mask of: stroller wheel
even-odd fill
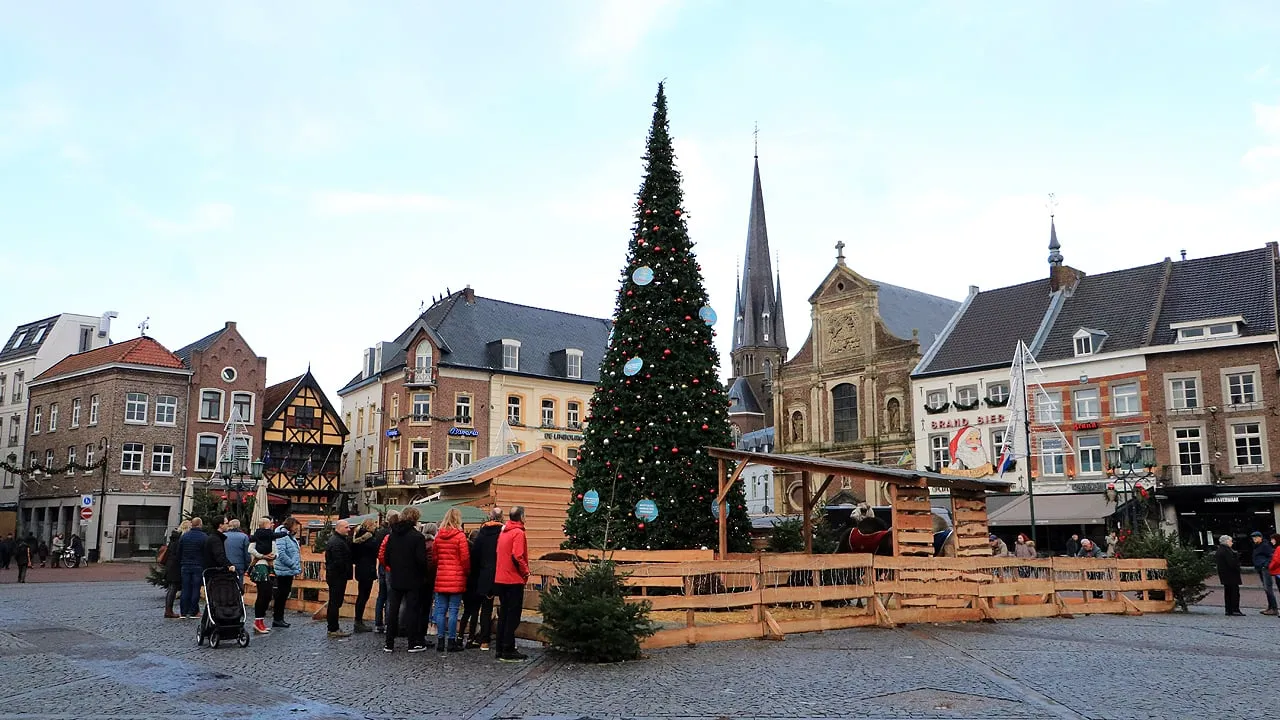
[[[219,646],[221,638],[219,634],[215,631],[209,638],[209,646],[215,649]]]
[[[202,621],[197,627],[196,635],[197,637],[197,645],[202,647],[204,638],[203,625]]]
[[[242,631],[237,638],[237,642],[240,648],[247,648],[250,642],[250,636],[246,631]]]

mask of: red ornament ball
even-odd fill
[[[664,353],[663,351],[664,356],[670,356],[672,351],[668,348],[669,349],[664,349]]]
[[[677,209],[677,210],[673,211],[676,216],[680,216],[681,215],[681,211]]]
[[[684,318],[685,321],[689,321],[692,319],[691,316],[687,315]]]
[[[629,290],[627,292],[627,296],[631,296],[633,295],[633,291]]]
[[[580,500],[584,498],[584,495],[580,493],[577,496]]]
[[[677,454],[679,451],[680,450],[676,447],[674,447],[670,450],[673,454]]]
[[[702,430],[705,431],[709,430],[709,425],[705,424],[704,423],[701,427]]]
[[[640,529],[644,529],[645,525],[643,522],[639,522],[641,523],[638,523],[638,528]]]
[[[660,226],[655,225],[653,228],[654,231],[658,231],[660,230]]]

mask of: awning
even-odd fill
[[[444,502],[437,501],[433,502],[417,503],[411,505],[421,513],[421,523],[440,523],[448,510],[456,506],[460,511],[464,525],[476,525],[481,524],[488,520],[487,512],[479,508],[462,504],[462,501]],[[373,512],[362,515],[345,518],[350,523],[357,524],[366,519],[378,520],[378,512]],[[385,505],[384,514],[393,510],[398,512],[409,506]]]
[[[233,501],[246,502],[255,498],[256,492],[247,490],[241,491],[233,490],[229,491],[225,490],[211,490],[210,492],[216,499],[223,500],[229,499]],[[282,505],[291,502],[288,498],[268,492],[267,496],[269,505]]]
[[[1034,499],[1036,525],[1094,525],[1105,524],[1107,518],[1116,512],[1115,504],[1108,501],[1103,493],[1063,493],[1036,495]],[[1024,494],[1016,497],[1006,504],[993,510],[989,510],[988,523],[991,527],[1008,526],[1030,526],[1030,496]]]

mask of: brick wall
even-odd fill
[[[262,417],[272,409],[263,407],[263,397],[266,384],[266,358],[257,356],[238,331],[234,322],[228,322],[223,332],[208,349],[191,353],[190,363],[192,372],[189,401],[193,413],[185,440],[186,456],[190,458],[189,474],[195,474],[199,435],[214,434],[221,436],[230,413],[234,392],[245,392],[253,394],[253,410],[249,432],[252,436],[252,453],[255,458],[260,455],[262,446]],[[200,420],[201,389],[222,390],[220,419],[211,421]],[[223,371],[229,367],[235,371],[235,379],[231,381],[224,380]]]
[[[448,430],[455,427],[476,430],[479,436],[469,438],[473,443],[473,461],[487,456],[491,439],[488,435],[490,414],[489,401],[489,383],[482,380],[452,377],[448,368],[438,368],[435,387],[407,387],[404,375],[383,385],[382,407],[384,411],[382,430],[397,429],[400,433],[398,444],[384,437],[384,458],[379,468],[383,470],[411,468],[413,441],[425,441],[429,443],[429,470],[440,470],[447,467]],[[471,424],[439,420],[414,421],[413,416],[413,394],[426,392],[431,396],[430,415],[436,417],[454,417],[458,395],[469,395],[471,400]],[[392,459],[392,452],[399,452],[398,462]],[[392,417],[398,404],[398,416]]]
[[[1178,465],[1173,432],[1178,428],[1198,428],[1201,432],[1204,462],[1212,468],[1213,479],[1222,484],[1235,485],[1270,484],[1277,482],[1274,473],[1280,472],[1280,420],[1273,410],[1280,401],[1280,383],[1276,380],[1280,372],[1274,343],[1262,343],[1223,348],[1192,350],[1147,356],[1151,406],[1153,412],[1152,439],[1157,451],[1158,462],[1162,467]],[[1263,467],[1242,469],[1233,462],[1235,446],[1231,426],[1257,423],[1263,446]],[[1224,370],[1252,372],[1257,396],[1254,404],[1232,405],[1225,393]],[[1178,378],[1194,378],[1198,389],[1197,408],[1189,410],[1172,410],[1171,381]],[[1169,476],[1176,483],[1176,473]]]

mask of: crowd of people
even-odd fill
[[[55,534],[50,541],[38,540],[32,532],[24,536],[17,536],[11,532],[0,541],[0,570],[8,570],[15,565],[17,569],[17,582],[25,583],[29,569],[39,563],[40,567],[56,568],[66,547],[70,546],[75,553],[77,566],[83,557],[83,542],[79,536],[74,534],[65,539],[61,533]]]
[[[1268,607],[1260,612],[1264,615],[1277,616],[1280,612],[1277,605],[1277,598],[1280,591],[1280,533],[1273,534],[1268,538],[1256,530],[1250,537],[1252,544],[1250,556],[1252,566],[1258,576],[1265,593]],[[1216,569],[1223,589],[1225,613],[1229,616],[1243,616],[1240,607],[1240,587],[1242,583],[1242,564],[1231,535],[1220,535],[1215,554]]]
[[[327,626],[329,638],[346,638],[357,632],[384,634],[383,652],[395,652],[397,638],[405,638],[409,654],[428,650],[427,635],[434,633],[436,652],[487,650],[495,643],[499,661],[518,662],[528,659],[514,644],[530,567],[522,506],[513,507],[504,523],[502,509],[492,508],[487,521],[468,535],[463,532],[460,510],[451,507],[440,523],[421,523],[420,511],[413,506],[389,514],[381,525],[369,518],[357,526],[339,519],[324,547],[325,576],[328,589]],[[174,530],[157,560],[164,570],[167,587],[165,618],[194,619],[200,616],[200,591],[205,570],[217,569],[235,573],[243,588],[246,577],[256,588],[253,629],[259,635],[290,626],[283,615],[295,578],[302,574],[299,522],[292,516],[276,527],[270,518],[262,518],[251,536],[236,519],[224,518],[212,532],[207,532],[198,516]],[[340,616],[350,581],[356,582],[355,620],[351,632],[341,629]],[[372,628],[364,621],[376,585]],[[272,611],[270,627],[265,618]]]

